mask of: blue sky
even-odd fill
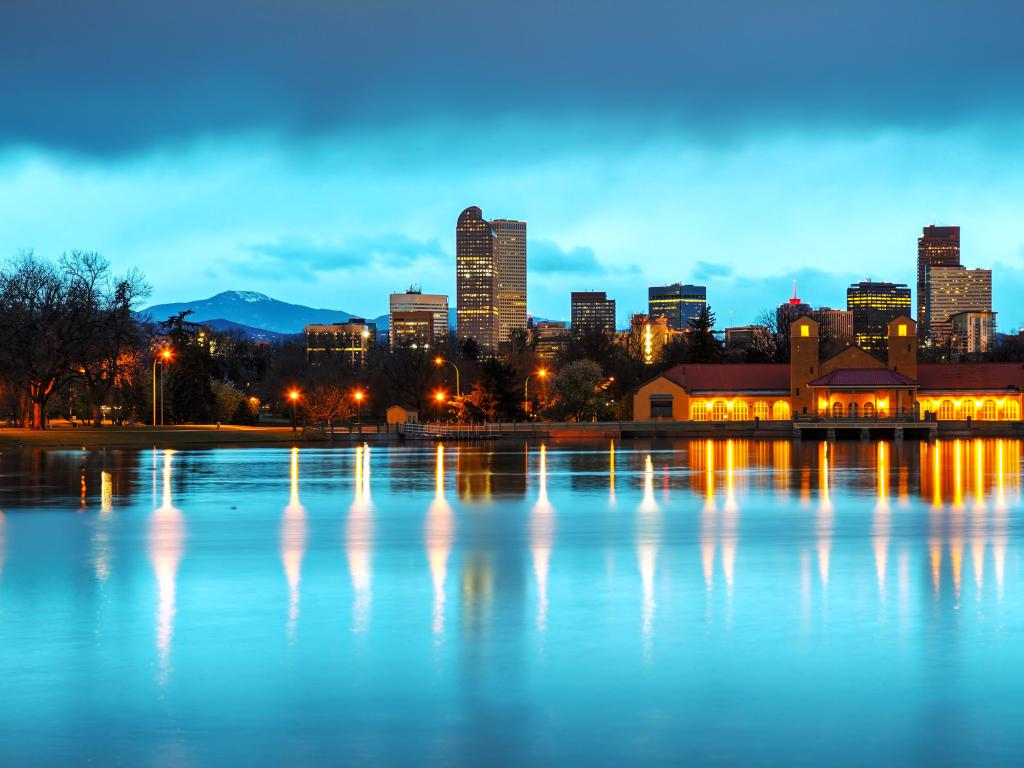
[[[745,323],[788,296],[793,278],[804,301],[843,307],[847,283],[866,278],[914,282],[916,239],[924,223],[961,224],[965,265],[994,268],[995,305],[1003,331],[1024,322],[1016,298],[1024,287],[1024,144],[1024,49],[1017,38],[1024,12],[1011,2],[777,3],[580,2],[540,3],[284,2],[42,2],[0,8],[0,91],[6,98],[0,129],[0,256],[30,248],[50,257],[73,248],[99,250],[121,269],[138,266],[153,284],[153,302],[200,298],[225,289],[258,290],[288,301],[375,315],[386,310],[387,293],[419,282],[424,290],[454,293],[454,223],[461,209],[475,203],[488,215],[529,221],[529,309],[542,317],[563,318],[572,289],[603,289],[618,300],[620,319],[645,306],[647,284],[705,281],[720,325]]]

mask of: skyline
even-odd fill
[[[100,251],[118,269],[140,267],[154,287],[151,303],[187,300],[229,289],[261,291],[283,300],[374,316],[387,313],[387,295],[417,281],[425,290],[454,296],[454,217],[467,205],[530,223],[530,312],[568,320],[571,290],[604,290],[618,301],[619,323],[646,306],[646,287],[676,282],[706,284],[721,326],[746,324],[788,296],[795,277],[802,297],[816,305],[841,306],[846,285],[868,278],[913,284],[916,239],[925,223],[960,225],[964,263],[995,270],[993,303],[1005,330],[1024,320],[1011,298],[1024,287],[1024,244],[1015,203],[1024,196],[1024,151],[1014,142],[1024,124],[1024,106],[1012,95],[1024,88],[1024,56],[1013,37],[1024,11],[990,3],[961,8],[913,2],[896,9],[845,3],[810,9],[794,2],[767,9],[731,3],[691,10],[650,1],[630,11],[603,5],[584,15],[568,5],[558,13],[528,2],[510,19],[497,8],[456,3],[444,9],[403,9],[404,23],[392,24],[391,9],[311,4],[300,15],[277,3],[257,2],[243,19],[222,2],[136,9],[110,0],[53,15],[45,2],[9,10],[0,37],[14,65],[0,72],[0,85],[12,98],[0,139],[0,257],[31,247],[46,258],[74,248]],[[470,21],[490,25],[503,45],[485,46],[461,32]],[[56,41],[41,58],[32,43],[41,27]],[[74,32],[86,21],[96,33],[88,38]]]

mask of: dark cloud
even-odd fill
[[[447,258],[436,239],[420,241],[395,232],[372,237],[353,237],[339,244],[318,242],[302,237],[289,237],[270,243],[252,245],[247,248],[248,256],[244,261],[230,265],[230,269],[237,275],[254,278],[295,279],[311,282],[322,274],[373,269],[398,269],[411,266],[420,261]]]
[[[1020,42],[1024,5],[1002,0],[958,1],[760,0],[681,3],[676,0],[576,1],[525,0],[515,5],[466,0],[439,3],[402,0],[183,0],[141,3],[136,0],[36,0],[4,3],[0,12],[0,92],[5,96],[0,145],[28,144],[102,155],[142,150],[165,144],[247,132],[305,136],[337,132],[369,132],[433,120],[452,121],[448,139],[458,143],[488,120],[533,119],[559,126],[568,118],[632,121],[640,135],[667,130],[719,141],[749,130],[909,126],[930,129],[1024,116],[1024,46]]]

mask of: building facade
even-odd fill
[[[933,267],[960,266],[960,226],[938,226],[930,225],[923,228],[922,236],[918,240],[916,303],[918,327],[922,330],[922,339],[929,339],[929,323],[927,311],[928,281],[928,268]]]
[[[665,318],[671,331],[683,331],[688,327],[689,321],[697,317],[702,309],[707,303],[706,286],[675,283],[671,285],[648,287],[648,314],[652,319]]]
[[[571,325],[573,330],[582,333],[600,331],[610,335],[614,333],[616,328],[616,303],[614,299],[608,299],[605,292],[575,292],[571,292]]]
[[[318,365],[331,362],[349,365],[354,368],[360,368],[365,364],[366,354],[375,342],[377,334],[376,324],[357,317],[352,317],[348,322],[329,324],[313,324],[305,326],[305,331],[307,358],[311,364]]]
[[[853,327],[853,312],[848,310],[833,309],[828,307],[821,307],[807,314],[819,324],[821,338],[841,342],[851,342],[854,336]]]
[[[960,355],[971,355],[984,353],[991,349],[995,342],[996,324],[996,312],[989,312],[966,311],[956,313],[950,317],[951,335],[951,348]]]
[[[441,294],[425,294],[413,288],[403,293],[394,293],[389,296],[389,337],[390,345],[394,348],[398,340],[395,333],[396,323],[396,314],[420,313],[425,312],[430,313],[430,334],[431,340],[441,340],[448,332],[449,313],[448,304],[448,296]]]
[[[498,282],[499,343],[507,342],[512,330],[526,330],[527,324],[527,222],[512,220],[498,219],[491,222],[494,239],[494,252]]]
[[[435,341],[435,314],[428,311],[392,311],[391,315],[390,342],[392,350],[407,346],[414,347],[422,345],[427,347]]]
[[[634,420],[715,421],[760,421],[800,419],[867,420],[891,418],[953,420],[1021,421],[1024,365],[1017,363],[958,363],[918,364],[917,324],[907,315],[893,319],[886,327],[886,354],[884,360],[855,346],[822,360],[818,323],[808,316],[798,319],[790,328],[790,364],[745,364],[677,365],[636,388],[633,404]]]
[[[992,271],[985,269],[967,269],[962,266],[934,266],[927,268],[926,297],[927,338],[936,345],[944,345],[952,333],[952,316],[961,312],[973,312],[992,313]]]
[[[537,321],[533,327],[533,331],[537,356],[542,360],[549,361],[556,359],[561,351],[566,348],[570,340],[568,324],[564,321]]]
[[[852,313],[853,342],[864,350],[877,355],[885,354],[888,324],[897,317],[910,315],[911,309],[911,292],[909,287],[904,284],[885,282],[862,281],[849,287],[847,291],[847,310]]]

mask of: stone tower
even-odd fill
[[[790,325],[790,344],[791,348],[790,379],[792,411],[794,415],[817,414],[812,393],[807,384],[820,376],[819,355],[819,324],[807,315],[799,318]]]

